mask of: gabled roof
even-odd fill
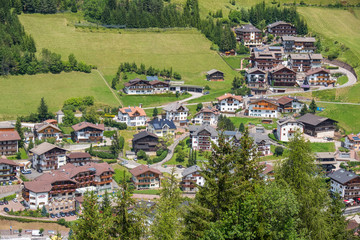
[[[310,59],[315,60],[315,59],[318,60],[322,60],[323,59],[322,54],[309,54]]]
[[[343,169],[340,169],[332,173],[328,174],[328,177],[337,182],[341,184],[345,184],[350,181],[360,176],[358,176],[358,175],[353,172],[347,171]]]
[[[287,36],[282,36],[282,40],[284,41],[288,41],[303,42],[316,42],[316,39],[313,37],[303,37]]]
[[[216,115],[219,115],[220,114],[218,109],[211,107],[205,107],[203,108],[198,112],[194,115],[196,116],[199,115],[201,113],[212,113]]]
[[[275,67],[269,70],[269,72],[274,73],[282,70],[285,69],[292,72],[296,74],[297,73],[293,70],[281,64],[280,64]]]
[[[298,121],[303,122],[301,123],[308,124],[314,126],[316,126],[323,122],[327,120],[330,120],[334,122],[338,122],[337,121],[324,117],[319,116],[309,113],[307,113],[298,119]]]
[[[282,21],[279,21],[275,22],[271,24],[270,24],[266,27],[270,28],[280,25],[286,24],[287,25],[294,26],[292,24]]]
[[[57,115],[64,115],[63,111],[62,110],[58,110],[60,111],[56,112]]]
[[[199,127],[195,130],[196,131],[192,133],[192,136],[197,136],[200,132],[205,131],[209,132],[212,137],[214,137],[218,136],[218,132],[212,127],[208,125],[202,125],[200,126],[196,126]]]
[[[0,141],[17,141],[21,140],[21,139],[17,131],[0,131]]]
[[[47,128],[48,127],[50,127],[60,132],[61,132],[61,129],[60,129],[56,126],[52,124],[47,120],[48,121],[43,121],[45,122],[39,124],[35,124],[34,129],[37,132],[39,132]],[[56,121],[55,119],[54,121]]]
[[[335,156],[334,152],[316,152],[315,154],[317,159],[331,158],[335,158]]]
[[[211,75],[217,72],[219,72],[223,74],[224,73],[216,69],[213,69],[209,71],[208,70],[207,75]]]
[[[249,104],[253,104],[257,103],[261,101],[264,101],[274,105],[278,106],[278,104],[276,100],[274,99],[267,98],[263,98],[261,97],[262,98],[252,99],[251,99]]]
[[[95,124],[87,122],[83,122],[76,124],[72,126],[72,127],[74,131],[78,131],[88,127],[91,128],[96,129],[102,131],[106,130],[105,129],[105,128],[104,124]]]
[[[360,133],[356,134],[358,135],[354,134],[350,134],[346,136],[348,137],[350,141],[353,141],[360,142]]]
[[[183,107],[184,111],[186,112],[190,111],[189,110],[186,106],[179,102],[173,102],[175,103],[171,103],[167,105],[163,108],[164,111],[173,112],[177,112],[179,108]]]
[[[29,182],[24,182],[24,188],[36,193],[47,192],[49,192],[51,189],[52,188],[51,183],[50,183],[47,181],[31,181]]]
[[[136,106],[137,107],[130,107],[120,108],[119,110],[122,114],[126,114],[130,116],[131,117],[135,116],[136,113],[139,113],[140,116],[146,116],[146,115],[145,111],[141,108]]]
[[[61,150],[66,151],[66,149],[64,149],[55,145],[51,144],[47,142],[44,142],[34,148],[29,151],[38,155],[41,155],[55,148],[57,148]]]
[[[265,144],[269,144],[270,143],[270,139],[267,134],[254,133],[250,133],[249,136],[253,138],[255,144],[259,144],[264,141]]]
[[[236,27],[235,32],[255,32],[260,33],[261,31],[251,24],[247,24],[240,27],[241,28],[237,28]]]
[[[282,105],[284,105],[293,101],[295,99],[285,96],[282,97],[277,100],[277,104],[278,103]]]
[[[15,124],[9,121],[3,121],[5,122],[0,122],[0,129],[15,129]]]
[[[6,158],[6,156],[1,156],[0,159],[0,164],[5,164],[13,166],[17,166],[19,165],[15,162]]]
[[[71,159],[84,158],[91,158],[91,155],[89,153],[83,152],[73,152],[68,155],[66,156]]]
[[[152,168],[146,165],[139,165],[141,166],[137,166],[137,167],[130,170],[129,171],[132,175],[136,177],[137,176],[141,175],[142,174],[150,171],[151,172],[161,175],[161,172],[158,170],[154,168]]]
[[[176,129],[176,127],[173,121],[171,120],[172,121],[165,119],[161,119],[155,118],[149,122],[147,123],[150,125],[152,125],[155,130],[158,130],[163,129],[163,128],[166,124],[169,128],[170,129]]]
[[[241,102],[243,100],[242,96],[238,96],[233,94],[224,93],[226,94],[217,98],[218,101],[221,101],[225,99],[229,99],[230,98],[235,99]]]
[[[134,135],[133,137],[133,141],[136,141],[142,138],[149,136],[153,137],[157,139],[158,139],[158,136],[152,133],[145,131],[143,131],[139,133]]]
[[[306,76],[310,76],[310,75],[319,73],[324,72],[322,73],[330,74],[330,70],[321,68],[313,68],[311,69],[306,72]]]
[[[162,81],[156,80],[152,80],[154,81],[150,81],[150,85],[154,85],[163,84],[169,86],[169,83]]]
[[[107,163],[105,162],[103,163],[91,163],[81,166],[76,166],[70,163],[68,163],[60,168],[59,171],[63,171],[67,173],[70,178],[72,178],[76,176],[78,174],[82,172],[94,172],[92,173],[96,176],[99,176],[105,172],[110,172],[114,173],[114,172],[113,168]]]
[[[299,121],[292,117],[284,117],[286,118],[279,119],[277,122],[277,124],[281,126],[288,123],[295,123],[303,125],[303,123],[299,122]]]
[[[266,71],[256,68],[253,68],[246,70],[246,73],[249,74],[257,73],[258,72],[262,74],[266,74]]]
[[[292,59],[299,60],[310,60],[310,58],[309,54],[290,54],[290,58]]]
[[[150,85],[150,82],[146,80],[138,79],[140,78],[137,78],[133,79],[123,85],[126,87],[135,85],[141,82],[145,84]]]
[[[183,178],[184,177],[188,175],[198,171],[202,171],[202,170],[199,166],[195,165],[192,166],[185,169],[184,170],[182,173]]]

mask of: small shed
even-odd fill
[[[224,81],[224,73],[218,70],[214,69],[213,69],[207,72],[207,80],[210,81]]]

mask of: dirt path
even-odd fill
[[[117,101],[118,101],[121,106],[123,106],[123,105],[121,101],[118,97],[116,93],[110,86],[99,70],[95,69],[96,73],[97,71],[98,73],[105,83],[106,85],[112,93]]]

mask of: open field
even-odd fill
[[[0,110],[0,119],[14,119],[18,115],[25,115],[31,112],[36,112],[40,102],[41,97],[44,97],[49,107],[49,111],[56,112],[61,108],[65,100],[72,97],[89,96],[94,96],[96,102],[113,106],[118,106],[118,103],[96,71],[89,74],[74,72],[69,73],[53,74],[44,74],[20,76],[13,76],[5,78],[0,78],[1,99]]]
[[[314,143],[310,143],[311,149],[314,152],[335,152],[335,144],[334,142],[322,143],[312,142]]]

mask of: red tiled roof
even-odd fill
[[[6,156],[1,156],[0,159],[0,164],[5,164],[14,166],[18,166],[19,165],[15,162],[6,158]]]
[[[52,187],[50,182],[46,181],[33,181],[29,182],[24,182],[24,188],[29,190],[30,191],[38,193],[41,192],[48,192],[50,191]]]
[[[293,99],[286,96],[284,96],[280,98],[277,100],[278,105],[279,104],[280,104],[284,105],[293,101]]]
[[[158,170],[154,168],[150,168],[149,166],[145,165],[141,165],[135,168],[130,170],[130,172],[134,177],[135,175],[135,177],[147,172],[151,172],[161,175],[161,172]]]
[[[105,130],[104,124],[95,124],[87,122],[82,122],[77,124],[72,126],[72,127],[74,131],[78,131],[87,127],[93,128],[96,129],[103,131]]]
[[[330,74],[330,70],[321,68],[313,68],[309,70],[306,72],[307,77],[308,76],[310,76],[310,75],[323,72],[327,74]]]
[[[124,108],[120,108],[119,111],[123,114],[127,114],[131,117],[133,117],[136,112],[137,112],[141,115],[139,116],[146,116],[146,114],[144,110],[142,108],[138,107],[128,107]],[[127,112],[126,110],[127,110],[129,109],[131,110]]]
[[[67,157],[71,159],[82,158],[91,158],[91,155],[89,153],[83,152],[73,152],[71,153],[67,156]]]
[[[0,134],[0,141],[17,141],[21,140],[21,139],[17,131],[1,131]]]
[[[242,101],[243,100],[242,96],[232,95],[234,94],[230,94],[224,93],[226,94],[217,98],[218,101],[221,101],[225,99],[231,98],[235,99],[239,101]]]
[[[360,141],[360,140],[355,140],[354,137],[356,137],[360,138],[360,132],[358,135],[354,134],[350,134],[346,136],[348,137],[350,141]]]

